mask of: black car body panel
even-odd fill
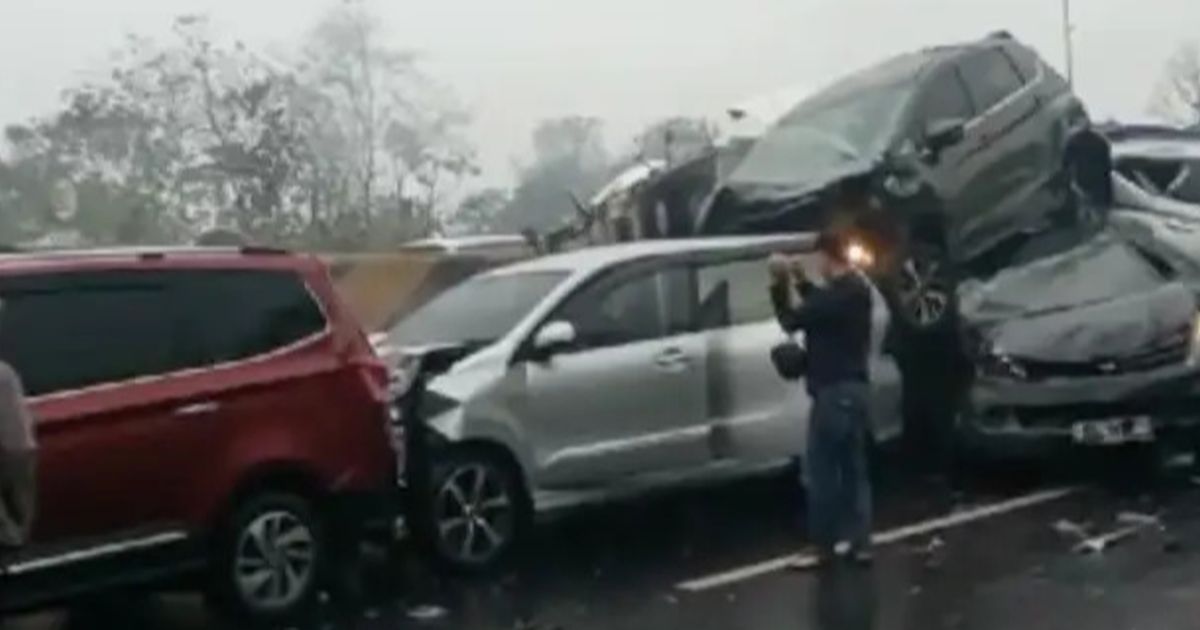
[[[1064,202],[1056,187],[1063,179],[1063,157],[1068,139],[1088,126],[1086,111],[1063,79],[1029,49],[1006,36],[901,55],[843,79],[800,103],[756,143],[745,159],[723,184],[698,221],[701,233],[761,233],[818,229],[837,221],[839,213],[868,214],[898,225],[888,231],[899,237],[933,222],[935,237],[954,259],[968,260],[1009,236],[1037,225]],[[938,126],[959,132],[935,149],[929,132]],[[978,79],[976,69],[1000,69],[1000,76],[991,83]]]

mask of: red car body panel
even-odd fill
[[[266,354],[225,364],[46,395],[32,399],[39,443],[39,511],[33,543],[62,543],[136,529],[175,528],[201,534],[219,520],[238,490],[265,471],[287,470],[310,480],[319,494],[386,491],[394,485],[395,456],[387,438],[383,372],[363,334],[338,299],[323,265],[313,257],[202,250],[173,252],[111,252],[0,257],[0,276],[121,270],[278,270],[295,272],[302,279],[325,314],[328,325],[322,332]]]

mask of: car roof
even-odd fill
[[[812,247],[816,236],[806,233],[785,235],[648,240],[592,247],[549,255],[505,266],[489,271],[487,275],[503,275],[521,273],[559,271],[589,273],[614,265],[658,256],[716,252],[729,252],[744,249],[755,249],[773,246],[789,249]]]
[[[149,265],[159,268],[217,267],[274,269],[307,267],[318,262],[312,255],[291,253],[284,250],[256,247],[221,247],[181,246],[177,247],[126,247],[64,250],[37,250],[0,253],[0,272],[18,272],[92,270],[111,268],[129,269]]]
[[[1018,45],[1017,41],[1007,34],[997,33],[981,39],[967,42],[934,46],[896,54],[872,65],[844,75],[833,82],[822,87],[798,103],[796,107],[811,99],[827,98],[856,91],[870,86],[894,84],[919,80],[929,72],[968,53],[987,48]]]

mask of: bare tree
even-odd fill
[[[1200,125],[1200,46],[1192,42],[1179,48],[1168,61],[1162,77],[1154,93],[1151,106],[1153,112],[1185,126]]]
[[[304,52],[301,75],[324,115],[309,117],[317,127],[310,136],[320,136],[324,144],[317,151],[326,155],[340,153],[339,164],[350,166],[346,174],[354,189],[346,201],[358,209],[366,234],[380,236],[379,226],[371,226],[378,219],[388,220],[409,237],[437,229],[435,212],[445,197],[447,187],[476,172],[473,153],[460,133],[470,118],[454,104],[449,94],[418,69],[416,54],[390,44],[378,18],[359,2],[349,1],[331,10],[312,32]]]

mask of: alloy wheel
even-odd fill
[[[313,530],[292,512],[276,510],[265,512],[252,519],[239,535],[235,553],[233,569],[235,584],[241,598],[249,607],[260,610],[281,610],[296,604],[308,590],[315,577],[316,546]]]
[[[938,324],[946,314],[950,305],[950,288],[941,275],[941,263],[935,259],[913,257],[905,261],[899,275],[898,295],[901,307],[910,321],[922,329]]]
[[[444,555],[454,562],[467,565],[483,565],[496,557],[509,545],[515,530],[515,512],[514,499],[503,475],[492,467],[481,463],[470,463],[455,468],[444,478],[435,495],[434,516],[437,543]]]

